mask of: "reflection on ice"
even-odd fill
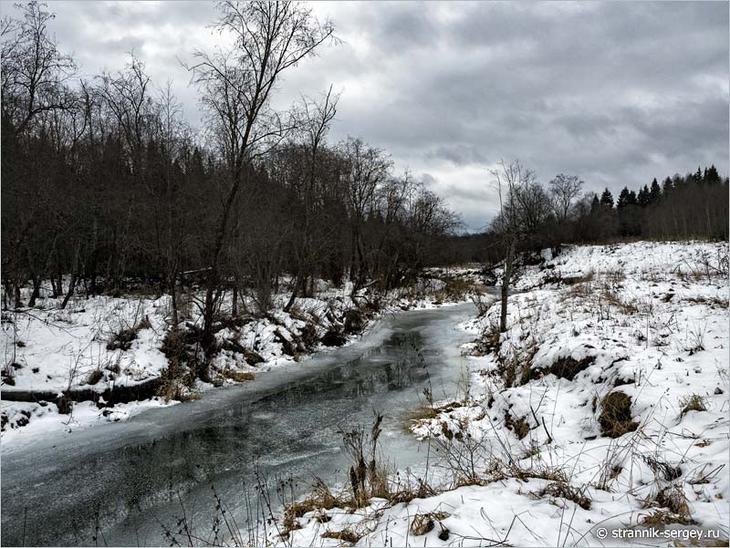
[[[386,415],[383,449],[388,460],[402,466],[416,466],[425,459],[414,439],[402,428],[405,415],[421,400],[423,388],[430,383],[437,398],[453,393],[463,365],[457,347],[469,337],[454,326],[473,311],[469,304],[435,310],[404,313],[385,320],[359,343],[263,375],[249,385],[216,391],[197,402],[146,412],[126,423],[79,432],[71,439],[44,440],[3,457],[3,544],[23,543],[33,545],[90,544],[97,521],[109,545],[164,544],[160,523],[173,523],[183,504],[190,520],[200,527],[209,526],[213,504],[211,485],[230,508],[240,527],[250,518],[242,493],[262,477],[293,478],[292,491],[304,492],[315,475],[332,484],[341,479],[345,458],[340,449],[340,431],[358,424],[370,423],[374,409]],[[27,506],[26,539],[22,539],[23,513]],[[30,487],[44,481],[41,490]]]

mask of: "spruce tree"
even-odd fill
[[[618,198],[616,205],[617,209],[623,209],[628,203],[629,195],[629,191],[627,187],[624,187],[621,191]]]
[[[717,184],[721,182],[721,179],[717,170],[714,165],[709,166],[711,167],[705,169],[704,176],[704,182],[711,185]]]
[[[613,208],[614,202],[613,196],[612,195],[608,188],[605,188],[604,192],[602,193],[600,201],[601,205],[605,206],[609,208]]]
[[[649,198],[649,202],[653,204],[658,202],[662,195],[662,191],[655,177],[651,185],[650,193]],[[665,180],[665,190],[667,189],[666,184],[667,184]],[[671,180],[670,183],[671,186]]]
[[[638,205],[642,207],[646,207],[650,202],[650,192],[648,186],[644,184],[644,187],[639,191],[637,199]]]

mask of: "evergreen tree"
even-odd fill
[[[629,196],[629,191],[627,187],[624,187],[621,191],[618,199],[616,205],[617,209],[622,209],[628,204]]]
[[[705,183],[712,185],[720,183],[721,179],[717,170],[714,165],[711,165],[710,168],[705,168],[704,176],[703,178]]]
[[[638,205],[638,200],[635,191],[632,190],[628,193],[626,205]]]
[[[644,184],[644,187],[640,190],[638,194],[637,201],[638,205],[642,207],[646,207],[650,202],[650,192],[648,186]]]
[[[662,191],[655,177],[651,185],[649,197],[649,203],[653,204],[658,203],[662,195]],[[665,180],[665,193],[666,191],[666,182]],[[671,186],[671,180],[670,183]]]
[[[600,201],[601,205],[605,206],[609,208],[613,208],[614,202],[613,196],[612,195],[608,188],[605,188],[605,189],[601,196]]]
[[[698,166],[698,168],[696,172],[693,177],[694,177],[694,182],[701,184],[703,181],[703,177],[702,172],[700,166]]]

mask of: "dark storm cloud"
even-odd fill
[[[713,163],[728,173],[728,4],[722,2],[490,3],[339,2],[311,4],[314,12],[335,22],[342,45],[323,49],[317,58],[306,60],[282,81],[276,103],[283,107],[303,94],[314,96],[332,84],[343,93],[331,139],[355,135],[391,152],[397,168],[427,174],[428,187],[444,195],[471,228],[484,226],[497,207],[489,169],[501,158],[521,158],[545,182],[559,172],[576,173],[586,181],[589,190],[643,185],[654,177],[696,169],[698,164]],[[55,29],[62,48],[73,51],[86,74],[121,67],[130,49],[143,59],[158,86],[170,77],[191,121],[199,121],[195,92],[178,59],[190,60],[193,49],[213,47],[218,37],[207,27],[217,15],[214,4],[203,2],[57,2],[50,5],[57,14]]]

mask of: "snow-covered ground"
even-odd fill
[[[484,315],[465,325],[479,340],[464,350],[472,354],[470,395],[459,402],[437,402],[427,417],[415,421],[411,430],[430,446],[431,463],[414,474],[429,481],[436,491],[421,490],[409,496],[394,495],[372,499],[365,508],[353,509],[329,501],[330,508],[301,513],[287,524],[288,536],[271,535],[270,541],[297,546],[350,544],[386,546],[510,545],[517,546],[639,546],[727,545],[730,489],[728,462],[730,423],[728,416],[728,246],[724,243],[636,243],[618,245],[570,247],[553,259],[548,251],[541,265],[523,268],[508,307],[508,331],[499,335],[499,303],[492,304]]]
[[[169,295],[154,298],[144,295],[119,298],[104,296],[87,297],[82,293],[71,299],[65,309],[60,309],[60,299],[40,298],[34,308],[3,312],[1,337],[3,351],[2,390],[4,397],[0,405],[3,447],[14,445],[52,431],[71,431],[100,423],[123,420],[148,408],[179,403],[178,400],[153,396],[157,389],[152,384],[163,376],[169,362],[162,350],[169,329],[171,312]],[[327,334],[337,334],[335,344],[352,342],[361,329],[383,312],[401,309],[432,307],[456,300],[443,289],[447,285],[442,279],[422,278],[416,286],[393,292],[382,298],[381,310],[352,315],[355,306],[350,296],[352,287],[334,288],[321,281],[315,298],[298,298],[289,312],[282,311],[289,294],[276,294],[271,312],[266,315],[241,314],[243,320],[226,324],[215,334],[221,349],[211,364],[212,384],[197,382],[193,387],[182,387],[185,397],[196,398],[216,385],[247,381],[266,370],[296,361],[308,353],[327,350]],[[57,395],[71,391],[85,391],[94,396],[120,388],[144,387],[150,386],[139,400],[107,406],[102,397],[99,406],[91,401],[76,402],[62,414],[54,401]],[[188,326],[201,326],[201,320],[197,305],[189,299],[180,312]],[[13,394],[32,394],[27,402],[9,401]],[[220,308],[231,311],[230,297]],[[363,291],[359,303],[372,297]]]

